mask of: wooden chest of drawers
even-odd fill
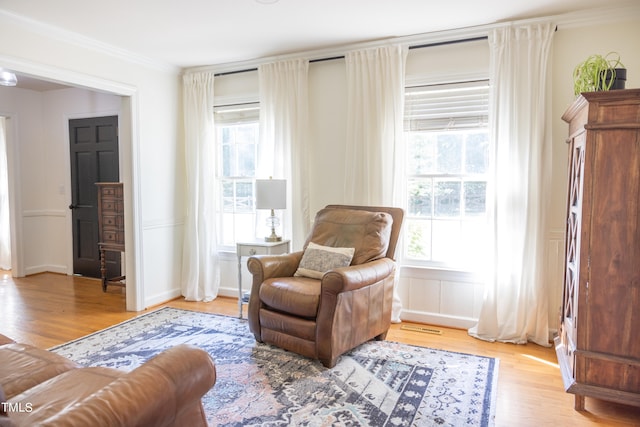
[[[106,290],[106,285],[111,284],[122,285],[125,276],[108,279],[106,277],[106,270],[105,251],[125,252],[125,244],[124,211],[123,183],[103,182],[95,184],[98,188],[98,207],[99,245],[101,264],[101,273],[103,284],[103,290]]]
[[[124,251],[124,214],[123,187],[122,183],[97,183],[98,189],[98,211],[99,233],[99,243],[103,245],[112,245],[114,250]]]

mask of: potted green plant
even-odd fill
[[[584,61],[576,66],[573,73],[574,83],[574,92],[576,96],[583,92],[604,91],[615,89],[624,89],[626,78],[626,70],[620,59],[619,55],[615,52],[611,52],[604,56],[596,54],[590,56]]]

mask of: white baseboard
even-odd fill
[[[30,275],[48,272],[63,274],[67,274],[67,265],[39,265],[37,266],[31,266],[25,268],[25,275]]]
[[[477,323],[477,319],[460,317],[435,313],[422,312],[403,309],[401,312],[400,317],[402,321],[406,321],[426,324],[461,329],[469,329]]]
[[[238,289],[236,284],[236,287],[220,287],[218,291],[218,296],[229,297],[238,299]]]
[[[165,292],[159,294],[149,298],[145,298],[145,307],[150,307],[165,303],[175,299],[181,296],[181,289],[172,289],[172,290]]]

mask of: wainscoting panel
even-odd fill
[[[24,210],[22,214],[21,222],[22,226],[22,263],[25,275],[37,274],[44,272],[51,272],[67,274],[68,268],[66,260],[67,248],[65,242],[71,242],[66,237],[66,210]]]
[[[398,292],[403,305],[401,320],[411,321],[443,326],[462,328],[469,328],[476,323],[482,302],[483,284],[472,274],[441,270],[405,266],[401,268]]]
[[[412,277],[401,278],[400,285],[401,290],[404,283],[407,291],[401,292],[403,305],[407,310],[416,311],[436,312],[440,311],[441,291],[440,281],[436,280],[423,279]]]
[[[398,285],[398,294],[402,302],[401,320],[411,321],[435,325],[466,329],[475,325],[479,316],[483,300],[484,286],[481,278],[474,274],[409,266],[401,266]],[[561,298],[561,286],[563,278],[563,261],[564,243],[562,231],[555,230],[550,232],[546,244],[546,278],[549,296],[549,326],[551,335],[556,332],[558,315]],[[237,258],[233,252],[225,252],[220,254],[221,283],[218,295],[237,298],[238,293],[237,287],[238,279]],[[251,276],[246,267],[246,258],[242,259],[243,291],[249,291],[251,284]]]

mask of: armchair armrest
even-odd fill
[[[388,258],[383,258],[368,263],[339,268],[325,273],[322,279],[322,291],[336,294],[361,288],[374,284],[395,273],[395,262]]]
[[[249,258],[247,262],[248,271],[253,275],[253,283],[261,283],[266,279],[277,277],[289,277],[293,276],[299,264],[304,252],[301,251],[288,254],[278,255],[256,255]]]
[[[395,269],[395,262],[388,258],[383,258],[368,263],[335,269],[324,274],[321,281],[321,298],[316,322],[318,326],[316,330],[317,355],[324,365],[330,367],[334,366],[339,355],[365,341],[375,337],[384,338],[389,327],[390,321]]]
[[[123,375],[77,404],[44,421],[41,425],[105,425],[121,427],[150,425],[161,426],[177,424],[182,425],[207,425],[201,404],[201,397],[209,391],[216,381],[216,372],[214,363],[210,356],[203,350],[193,346],[183,344],[168,349],[127,374]]]
[[[249,258],[247,262],[248,269],[252,275],[252,288],[249,301],[248,314],[248,318],[250,329],[258,342],[262,342],[261,335],[261,329],[259,317],[259,313],[262,306],[259,296],[260,287],[264,280],[277,277],[290,277],[294,275],[302,258],[303,252],[299,251],[288,254],[278,255],[256,255]]]

